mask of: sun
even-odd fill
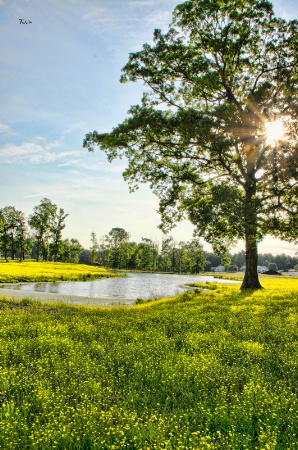
[[[277,120],[273,122],[269,122],[265,123],[266,132],[267,138],[269,142],[273,143],[282,138],[285,132],[285,129],[282,121],[281,120]]]

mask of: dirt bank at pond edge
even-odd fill
[[[6,296],[21,299],[25,298],[47,302],[59,302],[76,305],[97,306],[113,306],[126,305],[130,306],[135,303],[135,299],[129,299],[121,298],[117,299],[113,298],[95,298],[80,296],[67,295],[51,293],[39,292],[23,291],[15,289],[5,288],[0,287],[0,296]]]

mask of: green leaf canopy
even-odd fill
[[[193,0],[177,5],[171,26],[167,34],[155,29],[153,45],[145,44],[141,51],[130,54],[120,81],[142,81],[149,89],[143,96],[141,103],[130,108],[128,118],[108,133],[87,133],[83,146],[92,151],[97,144],[107,154],[109,162],[118,157],[127,159],[127,167],[123,174],[133,190],[141,183],[148,183],[160,200],[161,227],[165,232],[185,216],[195,225],[197,235],[202,236],[221,251],[234,239],[246,239],[247,268],[243,288],[260,288],[257,276],[257,241],[269,233],[291,240],[297,239],[297,217],[298,171],[297,128],[298,22],[281,20],[275,16],[270,2],[253,0],[235,0],[227,2],[211,0]],[[284,131],[280,138],[273,141],[266,132],[266,124],[278,120],[283,123]]]

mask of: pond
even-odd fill
[[[237,283],[236,281],[228,280],[218,280],[211,276],[191,275],[167,274],[137,273],[128,273],[127,277],[123,278],[105,278],[91,281],[79,282],[69,282],[23,283],[11,285],[2,285],[1,288],[7,292],[11,289],[11,295],[19,297],[25,297],[38,298],[46,301],[57,299],[70,303],[83,304],[99,304],[104,305],[127,304],[133,304],[137,298],[147,299],[151,299],[174,296],[187,290],[183,285],[190,283],[212,282],[229,283]]]

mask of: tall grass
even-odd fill
[[[241,293],[238,286],[223,286],[209,292],[193,292],[132,307],[99,308],[95,307],[77,307],[51,303],[45,304],[26,300],[18,301],[4,298],[0,300],[0,449],[133,449],[137,450],[182,449],[298,449],[298,409],[297,391],[298,373],[298,280],[261,280],[267,291]]]

